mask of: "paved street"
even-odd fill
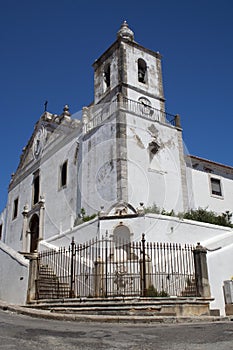
[[[15,349],[20,350],[52,350],[56,349],[65,350],[75,350],[106,349],[111,350],[115,349],[140,350],[162,349],[171,350],[188,350],[192,349],[205,350],[226,350],[233,349],[233,323],[186,324],[170,325],[154,325],[144,324],[140,325],[118,324],[83,323],[64,321],[55,321],[31,318],[27,316],[18,315],[7,311],[0,311],[0,349],[7,350],[11,350]]]

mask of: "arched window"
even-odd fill
[[[147,67],[146,63],[143,59],[139,58],[138,61],[138,81],[145,84],[147,79]]]
[[[113,241],[114,239],[115,247],[116,251],[118,251],[117,255],[117,259],[121,259],[124,257],[124,253],[126,255],[125,257],[126,259],[130,259],[130,231],[128,227],[124,225],[119,225],[114,229],[113,236]]]

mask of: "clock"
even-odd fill
[[[47,133],[46,128],[45,130],[44,126],[41,126],[36,135],[34,139],[33,146],[33,154],[35,158],[38,158],[42,152],[45,144]]]
[[[140,111],[144,114],[149,115],[149,114],[151,115],[153,114],[153,110],[151,106],[151,101],[148,99],[144,97],[141,97],[138,99]]]

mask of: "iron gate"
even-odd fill
[[[38,274],[36,286],[36,294],[38,299],[44,298],[44,294],[40,291],[43,284],[43,279],[46,280],[46,284],[50,298],[65,297],[105,297],[130,296],[197,296],[195,279],[194,262],[193,253],[194,247],[190,245],[186,245],[167,243],[146,242],[144,234],[139,242],[126,242],[122,240],[111,239],[106,236],[99,239],[92,240],[83,244],[78,244],[73,240],[68,248],[61,248],[57,251],[50,250],[39,253],[38,260]],[[50,285],[53,285],[53,292],[49,291]]]

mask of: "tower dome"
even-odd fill
[[[131,41],[134,41],[134,33],[129,27],[126,21],[125,20],[122,24],[120,29],[117,34],[117,38],[123,37],[121,38],[127,39]]]

